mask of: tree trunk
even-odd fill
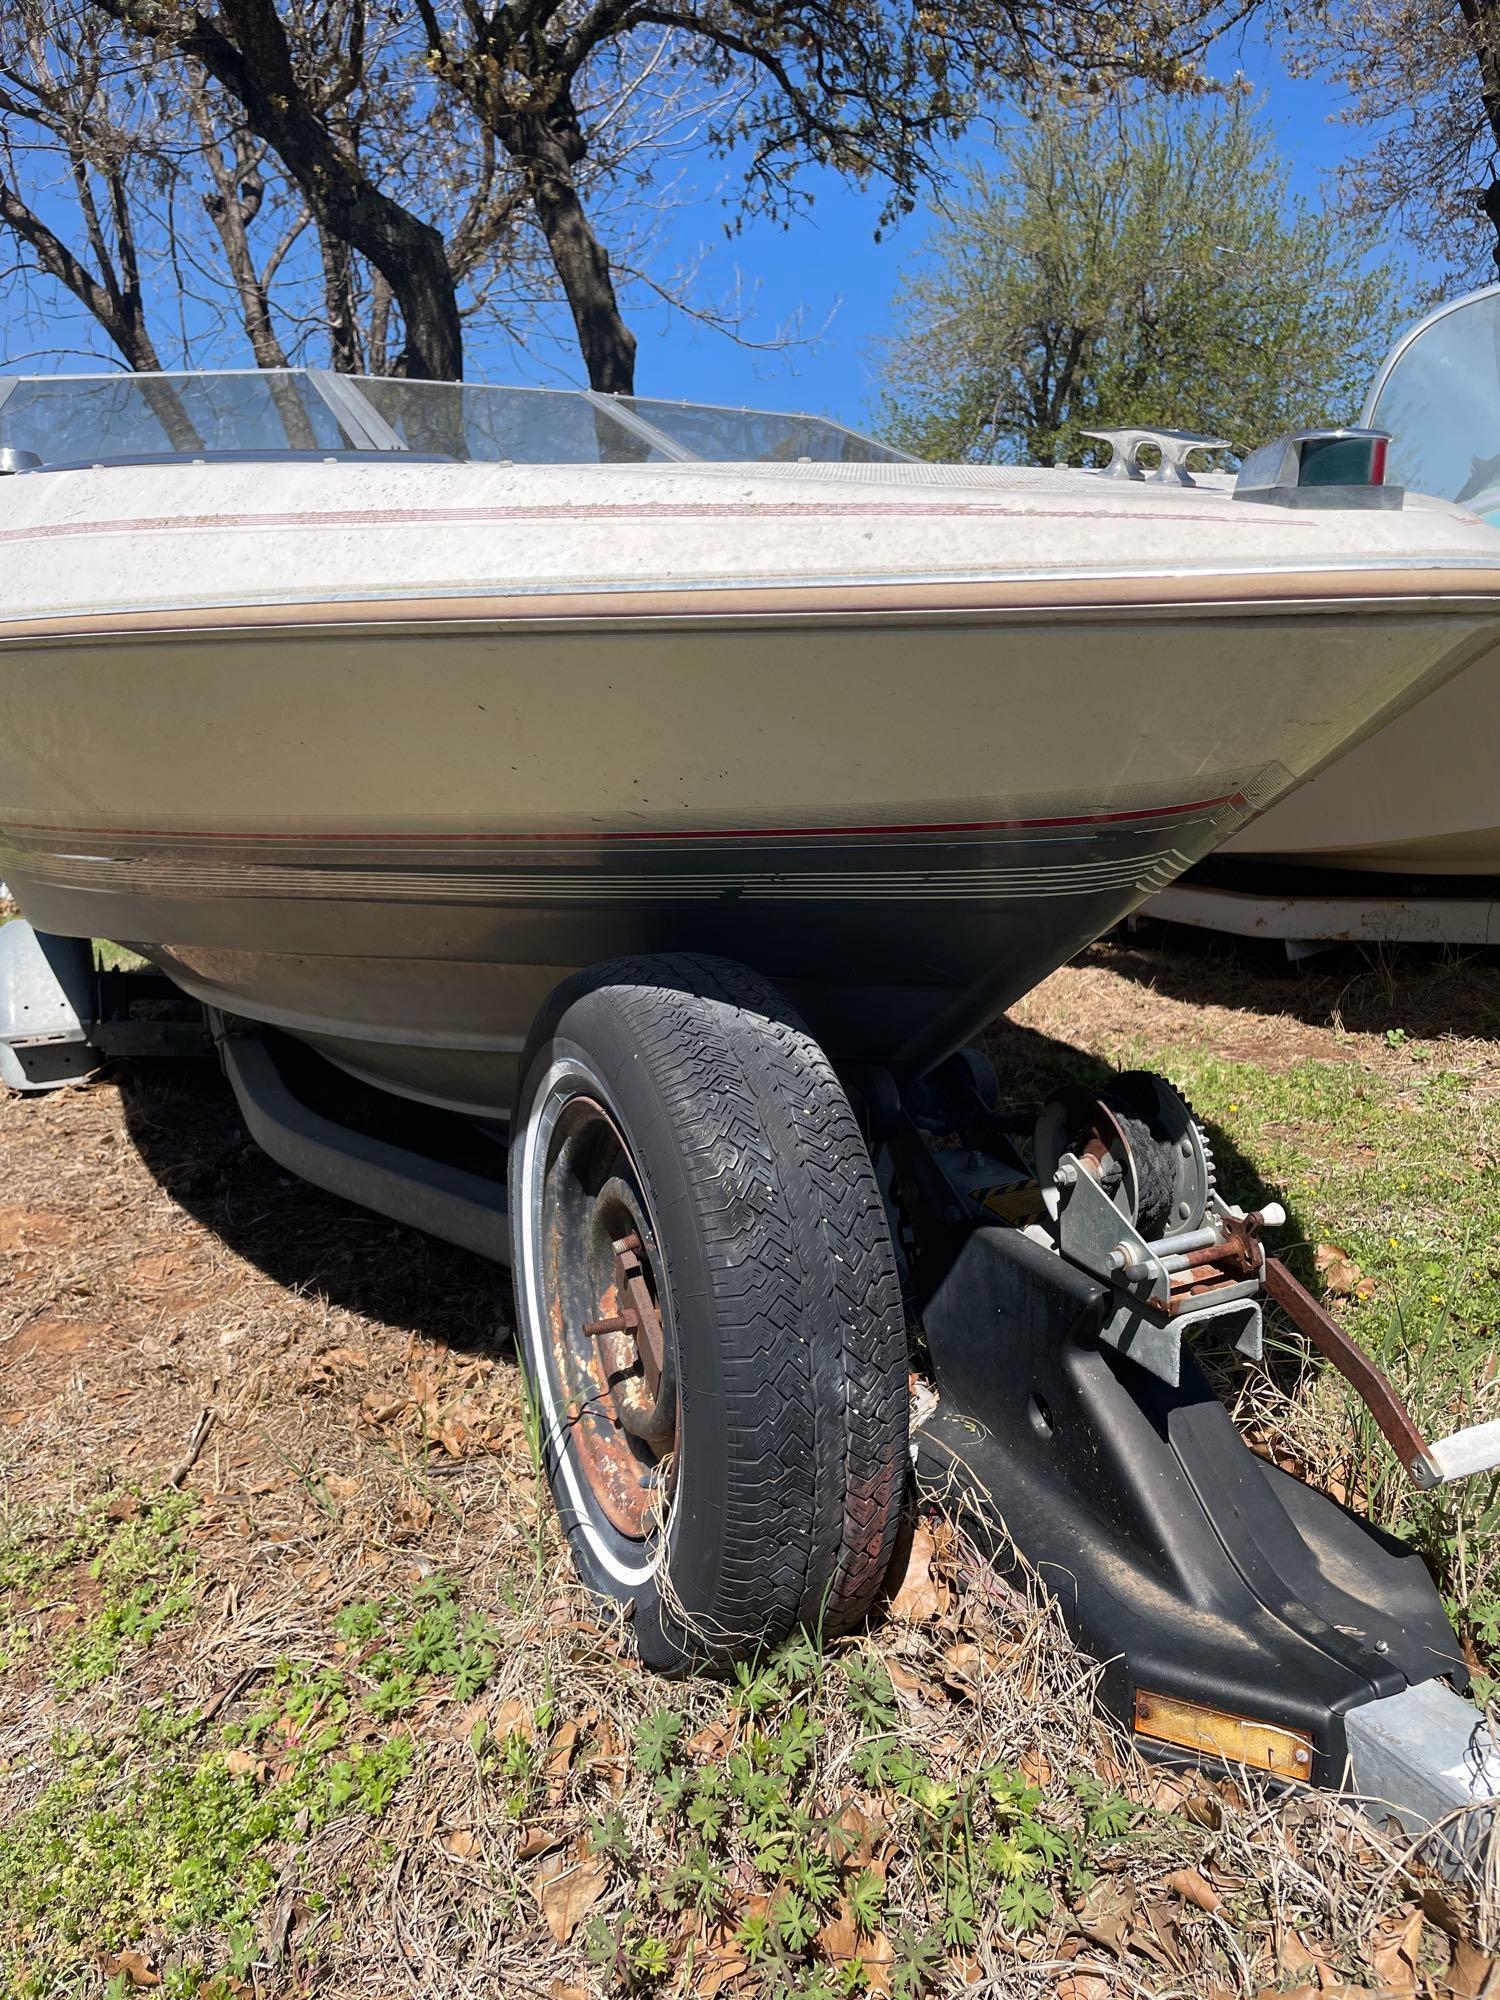
[[[1481,205],[1495,234],[1496,240],[1492,250],[1492,261],[1500,272],[1500,181],[1492,180],[1481,196]]]
[[[365,337],[368,368],[371,375],[382,376],[389,373],[388,352],[388,336],[392,298],[389,282],[377,270],[372,277],[369,313]]]
[[[455,286],[442,234],[369,181],[359,161],[343,149],[300,83],[275,0],[224,0],[212,15],[170,0],[97,0],[107,14],[139,32],[165,41],[203,68],[240,105],[252,130],[277,153],[323,231],[347,243],[387,278],[403,320],[406,342],[401,364],[408,375],[454,381],[462,376],[462,328]]]
[[[1500,146],[1500,7],[1495,0],[1459,0],[1460,11],[1467,28],[1479,75],[1481,102],[1494,140]],[[1494,179],[1480,198],[1480,204],[1497,236],[1492,259],[1500,269],[1500,180]]]
[[[336,372],[354,374],[363,372],[354,294],[354,274],[353,259],[348,244],[319,227],[319,242],[323,274],[331,366]]]
[[[505,132],[501,135],[527,172],[533,203],[573,318],[592,390],[633,395],[636,342],[620,312],[607,254],[587,217],[574,180],[567,136],[530,124],[516,134],[514,146]]]
[[[0,225],[8,226],[31,250],[41,270],[68,289],[92,315],[134,372],[148,371],[142,392],[175,451],[202,451],[202,440],[171,383],[155,378],[162,365],[148,331],[138,287],[123,282],[106,261],[101,278],[96,278],[13,188],[0,179]]]

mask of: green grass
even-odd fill
[[[36,1519],[12,1508],[0,1517],[0,1597],[9,1596],[9,1608],[0,1624],[0,1673],[43,1651],[50,1679],[61,1693],[78,1693],[118,1673],[129,1657],[146,1651],[166,1627],[193,1610],[192,1564],[186,1538],[194,1507],[189,1495],[171,1492],[152,1498],[124,1492],[94,1501],[62,1523]],[[45,1611],[62,1605],[71,1587],[87,1607],[85,1615],[48,1642],[37,1635]]]
[[[141,970],[147,967],[148,961],[140,955],[109,940],[94,939],[96,965],[105,970]],[[12,903],[0,898],[0,926],[20,916],[22,912]]]
[[[19,1999],[98,1990],[97,1957],[102,1940],[116,1953],[148,1941],[154,1952],[190,1940],[175,1956],[169,1992],[227,1998],[260,1951],[255,1932],[289,1847],[341,1819],[380,1820],[418,1763],[418,1743],[404,1713],[433,1695],[466,1700],[483,1688],[495,1663],[495,1636],[483,1618],[464,1612],[447,1580],[432,1576],[403,1596],[350,1606],[335,1621],[337,1658],[319,1663],[282,1656],[269,1668],[251,1714],[232,1725],[208,1728],[197,1713],[159,1699],[99,1729],[59,1734],[53,1741],[49,1782],[29,1807],[11,1820],[0,1848],[0,1990]],[[190,1596],[191,1574],[177,1535],[185,1512],[171,1496],[100,1536],[98,1512],[85,1514],[70,1533],[11,1535],[0,1560],[0,1586],[23,1598],[48,1591],[87,1548],[100,1545],[88,1568],[104,1587],[104,1608],[50,1663],[62,1693],[121,1677],[127,1646],[142,1654]],[[140,1608],[147,1579],[155,1579],[164,1616],[120,1617],[121,1606]]]
[[[956,1994],[986,1942],[1005,1961],[1045,1968],[1064,1938],[1111,1933],[1133,1882],[1188,1955],[1177,1990],[1285,1985],[1277,1940],[1298,1925],[1340,1974],[1363,1979],[1370,1926],[1400,1896],[1377,1857],[1375,1886],[1352,1890],[1358,1855],[1312,1818],[1139,1791],[1089,1722],[1086,1670],[971,1586],[967,1556],[945,1556],[949,1609],[914,1631],[892,1622],[826,1653],[802,1637],[733,1681],[675,1686],[640,1675],[624,1645],[569,1593],[556,1527],[519,1484],[489,1526],[490,1472],[457,1468],[419,1551],[404,1537],[378,1565],[381,1513],[333,1507],[312,1458],[271,1440],[264,1455],[295,1472],[307,1506],[290,1543],[268,1515],[241,1545],[213,1499],[98,1487],[98,1457],[53,1506],[0,1496],[0,1713],[32,1720],[9,1766],[0,1863],[0,1994],[20,2000],[125,2000],[135,1989],[122,1952],[160,1973],[165,2000],[376,1991],[365,1961],[389,1921],[398,1876],[410,1911],[451,1913],[422,1940],[437,1991],[524,1990],[480,1969],[508,1948],[546,1993],[555,1968],[600,1996],[692,1993],[729,1957],[759,2000],[825,2000],[863,1990]],[[1316,1245],[1334,1243],[1369,1276],[1373,1294],[1331,1297],[1338,1318],[1379,1357],[1433,1433],[1500,1414],[1494,1371],[1500,1291],[1500,1115],[1442,1050],[1393,1033],[1372,1062],[1255,1063],[1157,1042],[1116,1053],[1176,1079],[1213,1129],[1225,1192],[1250,1204],[1276,1193],[1293,1213],[1280,1247],[1310,1283]],[[1427,1556],[1478,1659],[1500,1655],[1496,1481],[1416,1497],[1338,1377],[1277,1326],[1265,1369],[1227,1364],[1229,1391],[1254,1413],[1261,1438],[1414,1542]],[[597,1877],[597,1896],[555,1952],[538,1905],[551,1860]],[[1161,1889],[1167,1870],[1205,1867],[1226,1902],[1210,1920]],[[358,1385],[338,1420],[339,1450],[375,1490],[377,1447],[356,1423]],[[464,1567],[478,1541],[488,1553],[462,1589],[440,1572]],[[245,1597],[232,1622],[219,1611],[229,1581]],[[378,1991],[398,1990],[388,1951]]]
[[[95,939],[94,946],[96,963],[104,970],[134,971],[147,969],[149,962],[142,956],[110,941]]]

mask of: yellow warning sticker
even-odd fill
[[[976,1191],[976,1197],[985,1208],[1006,1222],[1022,1225],[1041,1219],[1045,1212],[1040,1190],[1036,1183],[1010,1183],[992,1189]]]

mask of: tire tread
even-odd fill
[[[560,1000],[610,987],[691,1164],[689,1177],[711,1280],[724,1377],[730,1493],[723,1556],[704,1630],[781,1636],[800,1623],[837,1634],[863,1617],[886,1575],[899,1523],[906,1471],[907,1409],[906,1337],[895,1259],[875,1173],[846,1096],[824,1053],[778,990],[740,964],[703,955],[677,954],[602,965],[566,986]]]

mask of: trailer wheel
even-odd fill
[[[581,1576],[595,1590],[631,1604],[640,1656],[658,1669],[736,1657],[803,1624],[829,1633],[847,1628],[866,1612],[888,1569],[907,1470],[906,1346],[900,1293],[884,1210],[869,1156],[842,1088],[821,1050],[773,986],[731,961],[678,954],[607,962],[562,984],[542,1012],[524,1052],[509,1161],[517,1319],[550,1482]]]

